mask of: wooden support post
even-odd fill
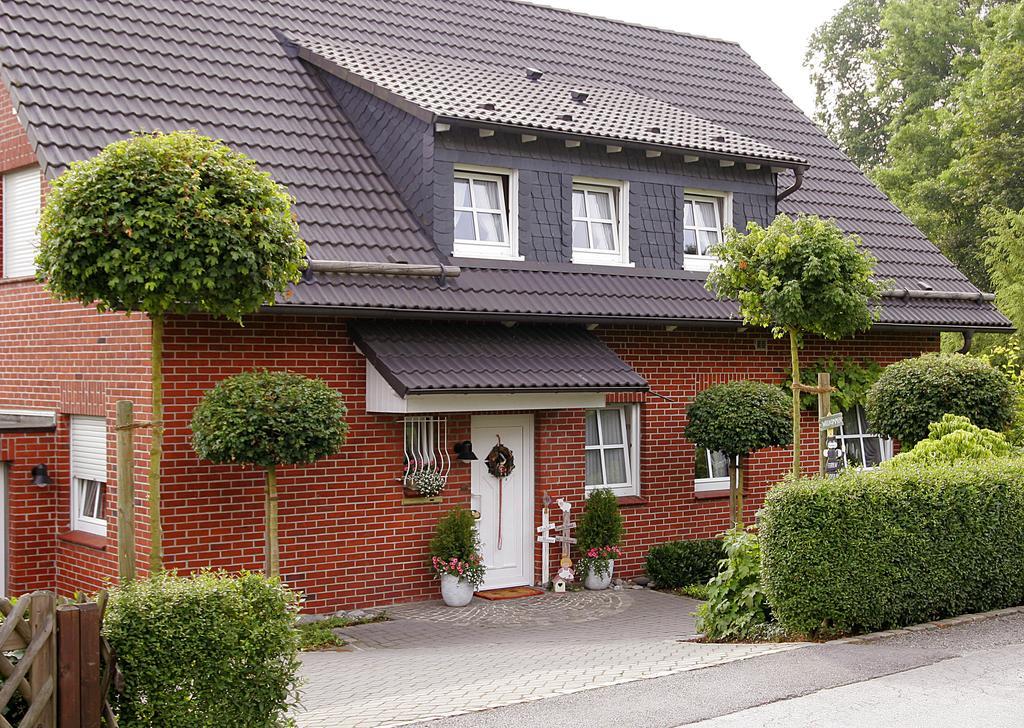
[[[77,604],[57,608],[58,658],[57,676],[58,714],[60,728],[81,728],[81,654],[79,612]]]
[[[45,643],[35,657],[29,670],[29,681],[32,691],[31,707],[23,720],[39,728],[57,728],[56,717],[56,644],[55,599],[52,593],[40,591],[31,594],[30,617],[30,627],[33,640],[40,638],[45,639]]]
[[[117,525],[119,578],[122,584],[134,580],[136,576],[134,486],[134,470],[133,403],[129,400],[119,400],[116,407],[117,459],[116,471],[117,477]]]
[[[819,420],[831,413],[831,408],[830,395],[831,391],[830,374],[827,372],[822,372],[817,374],[817,390],[818,414]],[[825,449],[827,433],[819,429],[819,451],[818,455],[819,463],[819,476],[824,476],[825,472],[825,457],[824,453]]]
[[[102,707],[105,696],[101,692],[101,662],[100,657],[101,631],[101,612],[98,603],[87,603],[79,606],[80,662],[80,696],[81,713],[80,724],[81,728],[100,728]]]

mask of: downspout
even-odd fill
[[[392,263],[357,261],[310,259],[308,269],[312,272],[326,272],[362,275],[380,275],[424,277],[457,278],[461,273],[461,267],[439,264],[426,264]]]
[[[804,168],[800,167],[796,167],[793,169],[794,175],[794,181],[792,185],[777,194],[776,199],[776,203],[779,203],[802,187],[804,176]]]

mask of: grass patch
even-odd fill
[[[388,615],[383,611],[371,616],[356,619],[334,616],[315,622],[298,625],[296,628],[299,635],[299,641],[300,649],[305,651],[325,649],[343,646],[347,643],[332,630],[364,624],[388,621]]]
[[[671,590],[671,593],[679,596],[683,596],[702,601],[707,601],[708,597],[708,591],[709,587],[705,584],[695,584]]]

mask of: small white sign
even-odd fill
[[[822,431],[843,427],[844,421],[842,413],[836,413],[819,418],[819,429]]]

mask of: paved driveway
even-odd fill
[[[649,678],[669,675],[795,648],[801,645],[710,645],[686,641],[696,633],[692,614],[698,602],[650,591],[629,590],[554,594],[501,602],[474,601],[468,608],[452,609],[435,602],[399,606],[389,611],[393,621],[349,628],[345,634],[352,651],[307,653],[303,657],[304,694],[302,710],[295,715],[300,728],[392,726],[525,702]]]

